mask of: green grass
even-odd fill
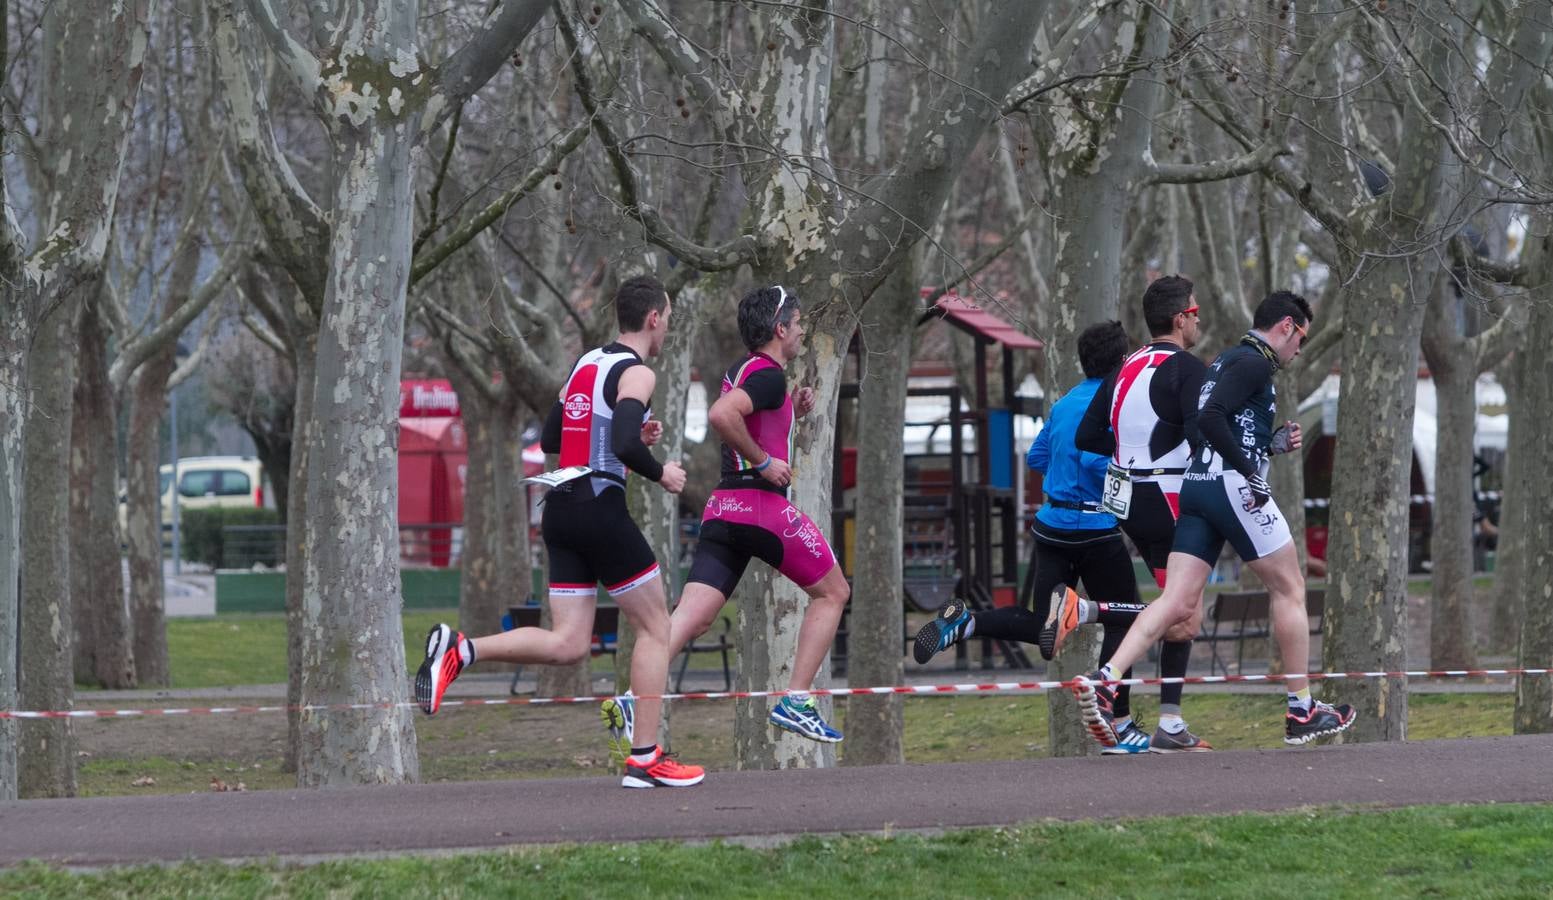
[[[199,688],[257,684],[283,684],[286,680],[286,636],[284,615],[273,613],[229,614],[208,618],[176,618],[168,620],[167,629],[171,688]],[[457,619],[455,610],[407,611],[403,614],[405,637],[406,671],[412,671],[422,662],[424,634],[437,622]]]
[[[1553,857],[1545,838],[1553,831],[1551,806],[1506,805],[1478,807],[1425,807],[1394,811],[1312,810],[1293,813],[1075,823],[1040,822],[1013,828],[966,830],[935,837],[808,837],[774,849],[671,843],[542,847],[456,856],[333,861],[309,866],[205,863],[127,868],[76,874],[32,863],[0,874],[0,894],[23,897],[592,897],[605,895],[663,897],[925,898],[1054,895],[1069,897],[1282,897],[1382,898],[1427,896],[1544,897],[1553,892]]]

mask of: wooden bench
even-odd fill
[[[731,690],[732,684],[729,654],[734,647],[729,638],[730,625],[726,619],[721,619],[721,628],[713,639],[709,639],[710,632],[692,640],[684,649],[675,684],[675,691],[680,693],[692,652],[720,652],[726,691]],[[606,653],[617,656],[620,609],[616,604],[598,603],[595,608],[592,630],[591,655],[596,656]],[[519,627],[539,627],[541,620],[541,606],[536,603],[509,607],[503,622],[504,631]],[[516,696],[522,668],[520,665],[514,672],[509,691]]]
[[[1202,633],[1195,639],[1210,646],[1210,676],[1220,667],[1228,674],[1227,663],[1219,657],[1216,646],[1220,642],[1233,641],[1236,645],[1237,673],[1242,666],[1245,640],[1250,639],[1263,639],[1272,637],[1270,617],[1270,598],[1266,591],[1220,592],[1212,598],[1212,608],[1204,618]],[[1314,636],[1322,635],[1325,593],[1324,587],[1307,587],[1306,592],[1306,610],[1310,625],[1309,635]]]

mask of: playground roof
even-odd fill
[[[924,315],[923,320],[933,316],[943,319],[961,330],[984,340],[1002,344],[1011,349],[1040,350],[1043,346],[1042,342],[1023,333],[1010,323],[954,294],[948,294],[939,299]]]

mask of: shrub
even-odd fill
[[[180,520],[182,558],[186,561],[203,563],[213,568],[228,566],[249,567],[256,563],[272,566],[278,565],[284,559],[284,539],[280,532],[234,540],[228,555],[228,535],[224,530],[228,526],[277,525],[281,523],[278,510],[263,508],[215,508],[182,509]]]

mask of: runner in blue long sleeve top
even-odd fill
[[[1086,594],[1117,614],[1098,617],[1105,631],[1100,658],[1107,661],[1142,607],[1131,560],[1114,517],[1100,508],[1108,457],[1078,450],[1073,438],[1079,423],[1106,374],[1121,364],[1129,346],[1120,322],[1107,322],[1087,328],[1078,339],[1078,354],[1086,379],[1055,403],[1027,455],[1027,464],[1043,474],[1046,499],[1033,522],[1035,557],[1023,604],[973,613],[959,597],[944,605],[916,637],[914,655],[919,664],[972,634],[1038,644],[1044,657],[1049,660],[1078,619],[1078,594],[1071,589],[1082,580]],[[1126,698],[1118,693],[1113,721],[1114,736],[1104,753],[1129,754],[1148,751],[1149,735],[1131,723]]]

